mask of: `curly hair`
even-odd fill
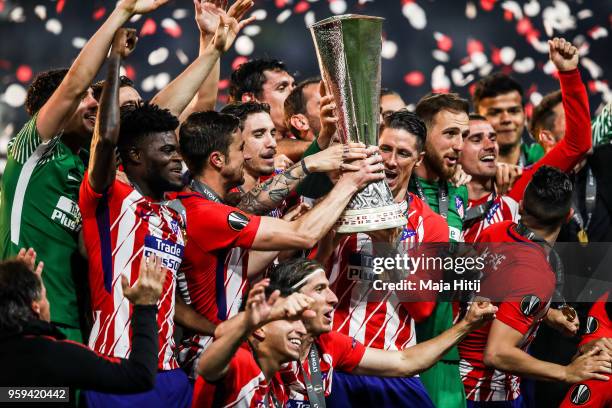
[[[381,133],[386,128],[397,129],[401,129],[415,136],[417,141],[417,148],[419,152],[422,151],[425,144],[427,131],[425,124],[416,114],[405,109],[401,109],[385,116],[384,116],[382,125],[381,126]]]
[[[497,72],[480,79],[476,85],[472,99],[475,110],[478,111],[482,99],[496,97],[496,96],[516,91],[520,94],[522,101],[524,93],[522,86],[514,79],[512,77],[501,72]]]
[[[179,124],[178,119],[167,109],[163,109],[156,105],[148,102],[143,102],[136,106],[128,106],[121,108],[121,116],[119,140],[117,146],[123,162],[126,163],[126,155],[128,150],[132,147],[139,146],[148,135],[152,133],[175,131]]]
[[[287,71],[285,64],[281,61],[276,59],[256,59],[250,60],[240,66],[232,72],[230,79],[229,93],[232,102],[240,102],[244,93],[252,93],[259,98],[263,90],[263,86],[266,81],[264,71]]]
[[[179,131],[179,141],[182,156],[192,175],[199,175],[204,167],[212,152],[218,151],[225,155],[228,154],[229,147],[232,141],[232,135],[239,127],[240,123],[238,118],[232,115],[221,113],[215,111],[193,112],[182,124]]]
[[[25,103],[25,108],[28,115],[32,116],[38,112],[50,98],[55,91],[59,86],[68,72],[68,69],[63,68],[45,71],[38,74],[28,88]]]
[[[240,102],[234,103],[227,105],[221,109],[221,113],[232,115],[236,117],[240,120],[240,126],[241,130],[245,130],[244,129],[245,122],[249,115],[262,112],[270,113],[270,106],[266,103],[261,103],[253,101],[241,103]]]
[[[22,261],[14,260],[8,260],[0,263],[0,332],[10,332],[21,331],[24,325],[28,322],[37,318],[31,307],[32,302],[40,299],[42,292],[42,283],[39,277],[34,274]]]
[[[523,201],[523,205],[525,213],[533,217],[534,221],[543,227],[555,228],[564,221],[570,211],[572,195],[573,185],[568,175],[556,168],[549,166],[542,166],[535,173],[525,190]]]

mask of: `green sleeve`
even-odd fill
[[[11,157],[20,164],[24,164],[42,142],[42,140],[37,130],[36,126],[37,114],[35,114],[23,127],[15,137],[9,141],[7,148],[8,156]]]

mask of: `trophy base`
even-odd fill
[[[399,204],[394,204],[381,207],[363,209],[347,210],[343,213],[336,223],[336,229],[338,233],[352,233],[373,231],[406,226],[407,220]]]

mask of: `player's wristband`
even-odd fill
[[[303,159],[300,161],[303,172],[306,176],[310,175],[311,173],[308,169],[305,163],[305,160]]]

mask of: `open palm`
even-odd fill
[[[118,5],[118,6],[122,7],[132,14],[144,14],[152,11],[167,3],[169,0],[121,0]]]

